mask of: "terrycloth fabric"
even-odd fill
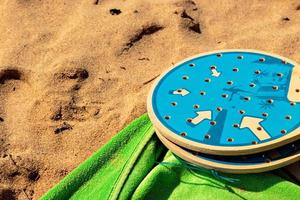
[[[226,199],[230,200],[235,199],[281,199],[300,199],[300,187],[293,183],[271,173],[266,173],[242,175],[237,175],[221,174],[219,177],[207,170],[195,169],[191,166],[188,166],[177,159],[160,143],[155,134],[151,123],[147,115],[143,115],[117,134],[113,139],[84,162],[44,195],[42,199],[46,200],[51,199],[87,199],[91,200],[96,199],[102,200],[111,199],[188,199],[207,200]]]

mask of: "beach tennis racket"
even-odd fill
[[[249,50],[221,50],[202,54],[186,59],[170,68],[159,77],[154,84],[149,94],[147,106],[149,116],[156,130],[166,139],[174,145],[180,146],[185,149],[208,154],[223,155],[244,155],[253,154],[276,148],[300,139],[300,67],[296,62],[280,56],[259,51]]]
[[[156,132],[161,142],[173,153],[182,159],[197,166],[218,171],[229,173],[239,174],[252,173],[256,173],[268,171],[283,167],[300,160],[300,140],[295,141],[289,144],[284,145],[275,149],[270,150],[254,154],[248,155],[229,156],[219,155],[213,155],[197,152],[187,149],[181,147],[173,143],[167,139],[158,132]],[[288,169],[292,167],[293,166],[289,166]]]

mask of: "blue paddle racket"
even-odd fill
[[[178,146],[165,138],[158,132],[157,133],[158,137],[167,148],[176,155],[189,163],[206,168],[229,173],[234,173],[238,174],[247,173],[256,173],[263,172],[276,169],[288,165],[297,161],[300,159],[300,139],[293,142],[274,149],[265,151],[258,153],[247,155],[230,156],[218,155],[214,155],[197,152]]]
[[[263,52],[248,50],[222,50],[198,55],[180,62],[160,76],[152,88],[148,100],[148,113],[156,129],[166,138],[172,142],[188,149],[205,153],[223,155],[239,155],[256,153],[287,144],[300,138],[300,65],[286,58]]]

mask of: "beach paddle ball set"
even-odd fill
[[[221,50],[202,54],[186,59],[169,69],[158,78],[151,89],[147,104],[149,116],[155,128],[157,136],[165,146],[182,159],[199,166],[231,173],[253,173],[266,171],[278,168],[300,160],[300,65],[293,61],[283,57],[259,51],[247,50]]]

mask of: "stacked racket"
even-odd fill
[[[151,89],[147,104],[149,116],[155,128],[157,136],[166,147],[183,160],[205,168],[231,173],[255,173],[271,170],[285,166],[300,160],[300,66],[295,62],[283,57],[258,51],[248,50],[221,50],[198,55],[181,62],[169,69],[158,78]]]

